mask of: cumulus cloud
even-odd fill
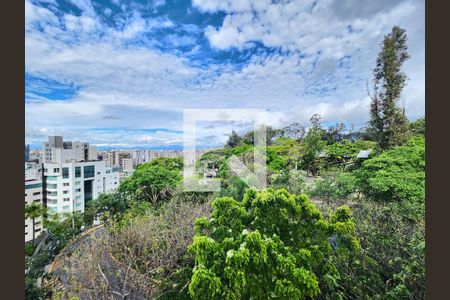
[[[379,43],[392,26],[397,24],[407,29],[411,58],[404,66],[409,79],[403,95],[407,115],[414,119],[424,114],[424,1],[383,1],[383,5],[366,1],[268,1],[234,1],[193,0],[193,7],[206,16],[224,11],[225,16],[220,23],[185,23],[162,14],[143,17],[137,6],[117,4],[125,12],[124,17],[113,16],[112,9],[104,8],[105,15],[98,16],[89,0],[74,3],[81,11],[80,16],[64,11],[55,12],[56,6],[46,8],[35,2],[25,1],[26,17],[25,56],[27,74],[59,86],[57,90],[64,93],[64,85],[77,86],[77,92],[70,95],[70,99],[50,99],[44,94],[54,90],[36,81],[28,86],[26,92],[26,137],[34,141],[48,134],[49,128],[56,128],[57,133],[86,140],[93,139],[104,145],[114,143],[113,139],[126,139],[125,143],[139,145],[156,145],[165,138],[172,143],[180,142],[179,134],[157,137],[151,134],[136,134],[141,130],[161,127],[177,133],[182,127],[182,112],[184,108],[258,108],[268,110],[269,125],[280,127],[294,121],[307,123],[311,114],[320,113],[325,120],[351,122],[364,125],[368,118],[368,100],[365,89],[365,82],[370,79]],[[225,141],[223,133],[233,128],[224,125],[205,130],[204,138],[215,134],[214,144]],[[230,57],[222,63],[208,63],[210,56],[228,57],[245,52],[250,54],[242,61],[235,62]],[[150,9],[154,12],[165,5],[164,1],[158,1]],[[163,42],[172,47],[166,51],[156,47]],[[206,44],[199,44],[198,35],[208,40]],[[114,21],[114,26],[103,21],[105,16]],[[201,58],[201,64],[192,60],[194,56]],[[112,130],[100,132],[94,128],[107,128]],[[194,47],[183,52],[183,47]]]

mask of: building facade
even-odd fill
[[[46,193],[46,201],[47,207],[50,213],[55,212],[59,213],[74,212],[84,212],[89,202],[90,201],[98,198],[100,194],[113,192],[119,186],[119,173],[112,170],[112,168],[106,167],[105,161],[87,161],[85,162],[45,163],[44,164],[44,185]]]
[[[84,142],[74,141],[63,141],[63,136],[49,136],[47,142],[43,144],[43,163],[56,163],[70,161],[80,161],[97,160],[97,152],[96,147]]]
[[[98,160],[96,148],[88,143],[76,142],[63,142],[62,137],[49,137],[48,143],[44,143],[43,185],[44,193],[44,201],[48,209],[49,213],[61,213],[84,212],[89,202],[98,198],[100,194],[113,192],[119,185],[119,172],[115,171],[111,167],[107,167],[106,161]]]
[[[40,205],[43,205],[43,193],[42,174],[41,169],[39,164],[25,163],[25,205],[29,205],[33,203]],[[43,227],[43,222],[41,217],[39,217],[34,220],[34,227],[33,224],[33,220],[30,218],[25,218],[25,242],[33,241],[33,229],[34,231],[34,238],[36,238],[42,233]]]
[[[124,172],[131,173],[134,171],[134,159],[132,158],[123,158],[122,161],[122,169]]]
[[[27,162],[30,160],[30,147],[27,143],[27,145],[25,145],[24,154],[24,161]]]

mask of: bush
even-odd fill
[[[284,188],[292,194],[300,194],[305,192],[306,188],[306,184],[305,173],[301,171],[292,170],[287,172],[286,171],[281,174],[276,174],[271,185],[274,188]]]
[[[316,196],[326,201],[326,202],[347,200],[356,192],[357,188],[357,181],[355,177],[350,173],[343,173],[336,176],[328,176],[315,180],[312,188],[310,192],[310,196]]]
[[[195,299],[243,299],[256,298],[260,299],[275,298],[300,299],[317,297],[321,291],[331,294],[338,289],[339,275],[333,261],[332,257],[345,256],[350,257],[358,251],[358,242],[354,236],[355,228],[349,207],[341,207],[326,220],[305,195],[292,195],[283,189],[278,190],[268,189],[262,192],[248,189],[242,202],[226,197],[216,199],[213,203],[214,209],[210,218],[201,218],[196,221],[195,236],[190,249],[195,255],[195,266],[189,287],[190,295]]]
[[[119,192],[129,195],[132,195],[134,199],[142,201],[151,201],[154,206],[156,206],[160,200],[164,200],[168,199],[172,192],[181,181],[182,177],[181,176],[182,162],[180,158],[158,158],[139,166],[132,175],[124,180],[119,187]]]
[[[423,136],[416,136],[409,140],[407,144],[384,152],[380,155],[364,162],[361,168],[356,171],[358,179],[358,185],[366,196],[378,201],[390,201],[394,200],[398,201],[409,200],[422,201],[425,197],[425,140]]]
[[[381,204],[369,201],[364,201],[353,206],[357,232],[360,239],[363,261],[370,262],[371,266],[358,271],[347,272],[349,283],[362,294],[368,294],[372,297],[376,295],[381,298],[398,299],[425,299],[425,229],[424,222],[425,210],[424,206],[415,207],[413,213],[408,213],[406,208],[396,203]],[[367,284],[360,284],[368,279],[376,277],[375,283]],[[421,218],[413,220],[409,217],[418,213],[415,211],[420,211]]]

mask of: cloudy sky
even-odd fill
[[[63,135],[65,139],[87,141],[102,147],[177,148],[182,144],[183,108],[256,108],[268,110],[268,124],[280,127],[295,121],[307,125],[311,114],[320,113],[327,125],[337,121],[362,127],[368,120],[369,101],[364,83],[370,80],[380,42],[395,24],[407,29],[410,58],[403,67],[409,78],[402,98],[409,118],[415,119],[424,115],[425,92],[424,65],[424,1],[416,0],[302,0],[294,1],[248,0],[136,1],[50,0],[34,1],[26,0],[25,114],[26,130],[25,141],[33,146],[40,145],[48,135]],[[205,125],[199,122],[200,147],[221,145],[231,129],[243,129],[242,124],[219,122]]]

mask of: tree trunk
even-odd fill
[[[158,197],[157,193],[152,193],[152,202],[154,206],[156,206]]]
[[[32,218],[32,241],[34,247],[35,245],[35,218]]]

